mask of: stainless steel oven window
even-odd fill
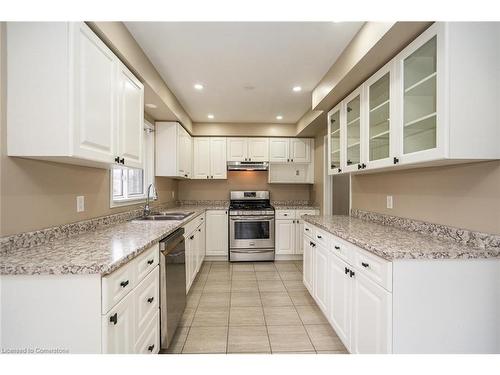
[[[236,221],[234,224],[234,240],[245,240],[270,239],[270,227],[271,223],[268,221]]]

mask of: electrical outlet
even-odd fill
[[[84,196],[77,196],[77,212],[84,212],[85,209],[84,204]]]
[[[387,198],[387,203],[386,205],[388,209],[392,209],[393,207],[393,197],[392,195],[388,195]]]

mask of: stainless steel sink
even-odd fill
[[[157,212],[151,214],[147,216],[143,216],[134,220],[143,221],[165,221],[172,220],[170,221],[178,220],[182,220],[193,214],[195,212],[165,212],[163,213]]]

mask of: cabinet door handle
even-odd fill
[[[338,173],[342,172],[342,169],[340,168],[338,168]]]
[[[336,245],[333,247],[337,250],[340,250],[340,247]]]
[[[287,159],[287,162],[290,162],[290,159]]]
[[[345,268],[345,274],[348,274],[350,270],[346,267]]]
[[[363,169],[364,169],[368,166],[364,163],[361,164],[362,168]]]
[[[346,164],[349,165],[353,164],[353,163],[351,160],[347,160]]]
[[[305,228],[306,231],[309,231],[309,228]]]
[[[364,262],[362,262],[361,265],[366,268],[370,267],[369,266],[369,264]]]
[[[125,280],[127,281],[122,281],[120,284],[120,286],[124,288],[129,284],[129,280]]]
[[[110,322],[114,324],[115,325],[116,325],[118,320],[118,316],[116,312],[115,314],[114,314],[109,318]]]
[[[116,163],[120,164],[118,163],[120,163],[120,159],[117,155],[117,157],[114,158],[116,159],[114,159]]]
[[[358,164],[358,170],[362,169],[362,165],[360,164]]]
[[[148,347],[148,351],[152,352],[155,346],[154,344],[149,346]]]
[[[355,274],[355,272],[351,270],[349,270],[349,276],[352,278]]]
[[[149,265],[152,265],[154,261],[155,260],[151,259],[147,261],[148,266]]]
[[[194,239],[194,235],[193,235],[189,237],[191,241],[192,240]]]
[[[399,159],[396,157],[394,157],[393,160],[393,164],[395,164],[399,163]]]
[[[321,235],[317,235],[318,240],[319,239],[322,239],[322,236]]]
[[[147,299],[148,304],[149,303],[152,303],[154,301],[154,297],[151,297]]]
[[[124,165],[125,164],[125,160],[126,159],[122,158],[120,159],[120,163]]]

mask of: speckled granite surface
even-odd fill
[[[0,255],[0,274],[104,274],[110,273],[135,257],[167,235],[208,209],[214,209],[213,206],[183,206],[160,210],[166,212],[192,211],[195,213],[182,221],[164,221],[160,222],[142,221],[127,221],[112,225],[96,226],[85,232],[60,238],[54,238],[50,241],[30,247],[24,247],[16,248],[11,246],[2,248]],[[132,215],[130,219],[137,217]]]
[[[308,201],[294,200],[289,200],[287,201],[272,201],[271,203],[276,210],[294,209],[311,210],[315,209],[319,210],[320,206],[316,204],[312,203]]]
[[[472,246],[449,239],[440,238],[427,234],[402,229],[392,226],[384,225],[354,217],[344,216],[312,216],[306,215],[304,220],[364,249],[388,260],[401,259],[465,259],[488,258],[500,258],[500,248],[484,248]]]
[[[228,209],[229,205],[229,201],[227,200],[183,200],[176,203],[180,206],[202,206],[207,208],[205,209]]]

